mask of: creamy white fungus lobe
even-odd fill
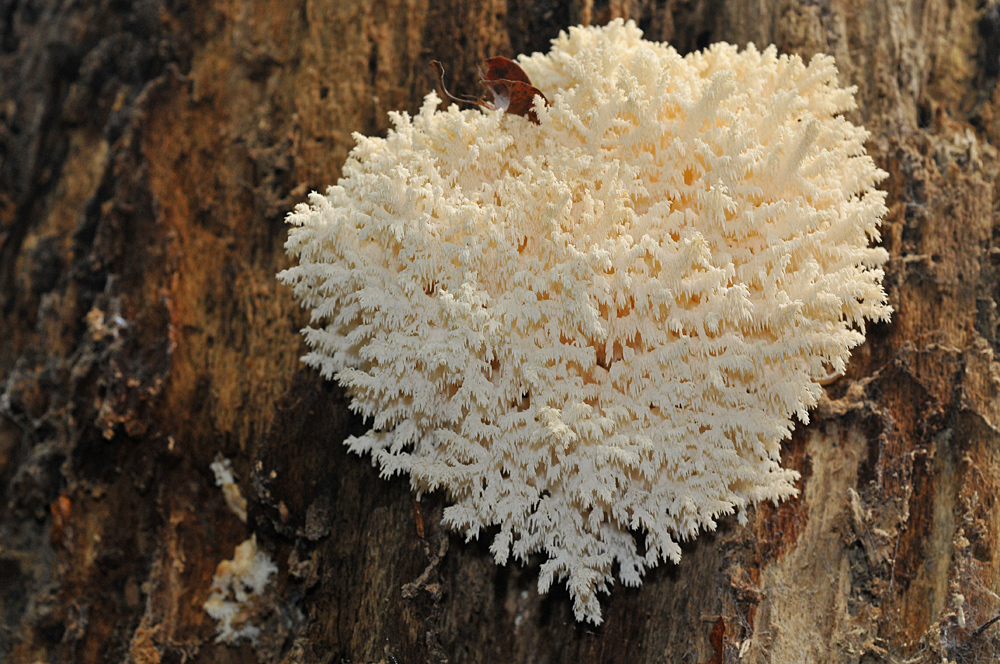
[[[681,557],[678,542],[715,527],[717,519],[762,501],[794,496],[797,473],[780,467],[779,444],[818,401],[821,379],[844,368],[852,348],[863,342],[865,320],[887,320],[891,311],[881,284],[887,252],[874,247],[886,195],[874,187],[885,176],[863,150],[867,132],[839,115],[855,107],[853,88],[839,88],[833,58],[817,55],[807,66],[797,57],[720,43],[681,58],[669,45],[645,41],[636,25],[617,21],[601,28],[574,28],[554,39],[552,51],[517,60],[551,105],[535,104],[538,123],[499,111],[439,109],[440,98],[431,92],[417,116],[391,113],[394,128],[385,139],[359,136],[339,183],[294,209],[286,249],[299,263],[278,275],[312,313],[304,362],[343,385],[372,430],[347,442],[353,452],[371,454],[386,477],[406,472],[417,492],[445,489],[451,503],[443,515],[446,524],[472,538],[491,528],[496,562],[543,553],[539,590],[565,579],[579,620],[601,621],[597,591],[607,592],[615,573],[625,585],[638,585],[646,568]]]

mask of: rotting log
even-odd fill
[[[985,662],[1000,657],[1000,510],[1000,366],[997,362],[1000,288],[1000,4],[995,0],[786,0],[769,4],[751,0],[415,0],[267,2],[222,0],[58,3],[0,2],[0,533],[0,659],[15,662],[690,662]],[[369,460],[350,456],[339,442],[362,429],[340,389],[300,366],[302,314],[273,276],[285,265],[283,215],[309,191],[334,183],[357,132],[384,133],[389,109],[414,112],[435,82],[427,61],[441,59],[457,82],[472,81],[480,58],[538,50],[570,23],[604,23],[616,16],[635,19],[650,39],[667,40],[683,53],[717,42],[776,44],[783,53],[835,55],[843,84],[857,85],[859,108],[848,118],[870,129],[869,151],[888,174],[883,243],[892,254],[885,283],[896,311],[890,324],[872,326],[844,376],[784,448],[784,463],[802,472],[800,498],[756,509],[747,528],[729,520],[685,546],[682,563],[654,569],[639,589],[617,587],[604,604],[605,625],[595,628],[574,623],[565,590],[536,595],[537,565],[496,567],[484,542],[467,543],[438,526],[445,497],[431,494],[416,508],[405,479],[381,480]],[[252,532],[280,567],[257,618],[264,631],[255,646],[214,644],[215,624],[202,610],[215,569]],[[231,459],[250,507],[247,525],[233,516],[208,467],[217,455]]]

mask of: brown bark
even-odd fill
[[[303,0],[299,2],[146,0],[76,3],[0,0],[0,526],[0,659],[15,662],[690,662],[985,662],[1000,658],[1000,626],[987,625],[1000,611],[1000,378],[997,301],[1000,297],[1000,87],[1000,4],[995,0],[538,0]],[[428,60],[441,59],[457,81],[471,81],[480,57],[537,50],[571,22],[603,23],[615,16],[635,18],[651,39],[671,41],[682,53],[716,41],[774,43],[784,52],[836,55],[843,83],[858,85],[859,109],[849,118],[872,131],[869,150],[889,175],[884,243],[892,255],[885,284],[896,312],[890,325],[877,325],[813,417],[785,447],[784,463],[803,472],[800,498],[757,508],[745,529],[731,520],[685,546],[682,563],[653,570],[639,589],[617,587],[603,605],[605,625],[595,628],[574,623],[565,590],[536,594],[537,565],[496,567],[484,542],[467,543],[439,527],[444,496],[424,497],[421,536],[406,479],[380,480],[369,459],[350,456],[340,442],[362,428],[339,388],[300,366],[302,315],[273,275],[285,265],[283,215],[309,191],[333,183],[352,144],[351,132],[384,133],[389,109],[415,110],[434,83]],[[214,644],[215,625],[202,609],[216,565],[253,532],[280,568],[256,615],[265,632],[255,646]],[[232,515],[208,467],[218,454],[232,459],[251,510],[247,525]]]

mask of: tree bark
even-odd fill
[[[1000,4],[995,0],[384,0],[53,2],[0,0],[0,565],[0,660],[15,662],[686,662],[987,662],[1000,658],[1000,567],[1000,375],[997,301],[1000,297]],[[356,133],[384,134],[389,110],[415,111],[434,83],[428,60],[444,61],[459,94],[482,57],[547,49],[549,39],[574,23],[602,24],[618,16],[635,19],[649,39],[668,41],[683,53],[717,42],[776,44],[783,53],[835,55],[844,85],[856,85],[859,108],[848,117],[870,129],[869,151],[888,174],[883,243],[891,254],[885,285],[896,310],[891,323],[872,326],[844,376],[784,448],[783,464],[802,472],[799,498],[753,510],[749,527],[730,519],[685,545],[682,561],[651,570],[640,588],[614,587],[598,629],[574,622],[565,588],[537,595],[538,564],[495,566],[485,541],[467,542],[439,526],[446,497],[433,494],[416,503],[405,478],[382,480],[368,458],[353,457],[340,442],[363,429],[340,388],[301,366],[303,314],[273,276],[285,266],[283,217],[308,191],[335,183]],[[279,567],[253,615],[263,630],[255,645],[214,643],[216,623],[202,609],[218,564],[252,534]],[[208,466],[222,456],[231,460],[250,511],[246,524],[234,515]]]

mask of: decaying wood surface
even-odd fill
[[[630,662],[873,663],[987,662],[1000,660],[1000,559],[1000,376],[997,302],[1000,298],[1000,4],[995,0],[406,0],[158,0],[67,2],[0,0],[0,584],[0,660],[15,662]],[[428,60],[448,62],[455,81],[471,81],[479,58],[538,50],[570,23],[605,23],[616,15],[636,19],[650,39],[667,40],[684,53],[715,41],[775,43],[782,52],[835,55],[843,83],[858,85],[859,109],[849,117],[872,131],[868,150],[889,174],[884,243],[892,255],[885,282],[896,312],[890,324],[873,326],[844,378],[827,388],[827,399],[785,447],[784,462],[803,473],[800,498],[757,508],[745,529],[730,520],[685,546],[683,562],[654,569],[639,589],[617,587],[604,605],[605,624],[596,629],[574,623],[565,590],[537,596],[537,566],[496,568],[484,542],[467,543],[439,527],[443,496],[423,497],[421,538],[406,479],[381,480],[369,460],[350,456],[339,441],[362,428],[339,389],[299,365],[303,316],[273,275],[285,265],[283,215],[308,192],[334,183],[356,132],[384,133],[389,109],[415,110],[434,83]],[[253,533],[280,567],[255,617],[264,632],[255,646],[214,644],[215,624],[202,609],[217,564]],[[250,507],[247,525],[230,512],[208,466],[218,455],[231,459]]]

